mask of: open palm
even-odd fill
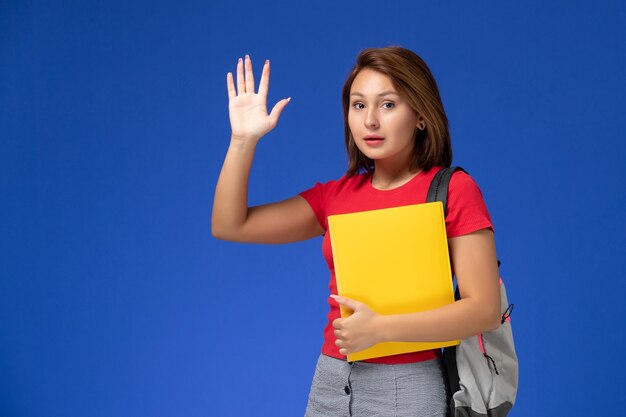
[[[252,65],[250,57],[246,55],[245,61],[240,58],[237,65],[237,91],[235,87],[232,73],[227,73],[227,85],[229,100],[229,115],[233,137],[240,140],[256,141],[274,128],[282,111],[291,98],[282,99],[274,106],[268,115],[267,108],[267,95],[269,87],[270,69],[269,60],[265,61],[259,86],[258,93],[255,93],[255,86]]]

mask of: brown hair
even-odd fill
[[[352,176],[363,170],[367,172],[373,172],[374,168],[373,160],[365,156],[357,147],[352,136],[348,122],[348,115],[350,108],[350,92],[353,81],[360,71],[367,68],[377,71],[389,77],[393,85],[406,100],[411,108],[422,116],[427,126],[424,130],[416,129],[411,168],[418,167],[426,172],[434,166],[450,167],[452,160],[452,152],[447,118],[435,79],[425,62],[415,53],[407,49],[397,46],[390,46],[382,48],[370,48],[362,50],[357,57],[355,65],[351,71],[344,84],[342,92],[342,100],[344,117],[345,143],[349,159],[349,165],[346,175]]]

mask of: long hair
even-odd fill
[[[349,159],[349,166],[345,175],[352,176],[362,171],[373,172],[374,168],[373,160],[367,157],[359,150],[354,141],[348,122],[348,116],[350,108],[350,92],[353,81],[360,71],[366,68],[377,71],[389,77],[393,85],[404,98],[412,109],[422,116],[427,126],[424,130],[416,129],[411,168],[418,168],[428,172],[433,166],[439,166],[450,167],[452,160],[452,151],[447,118],[436,82],[430,70],[424,61],[415,53],[407,49],[397,46],[389,46],[382,48],[370,48],[362,50],[356,58],[356,63],[345,81],[342,92],[345,136],[345,144]]]

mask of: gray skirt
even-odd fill
[[[408,364],[378,364],[358,361],[351,363],[322,354],[319,355],[308,399],[305,417],[446,417],[448,405],[448,389],[440,358]]]

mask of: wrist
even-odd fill
[[[249,136],[239,135],[231,133],[231,141],[235,141],[245,143],[252,143],[256,144],[260,139],[262,137],[258,136]]]
[[[231,146],[236,148],[240,150],[253,149],[255,148],[260,138],[247,138],[235,135],[231,135],[231,139],[230,142]]]
[[[379,336],[380,341],[379,343],[385,342],[389,342],[393,341],[393,338],[391,330],[391,316],[379,314],[376,321],[376,332]]]

